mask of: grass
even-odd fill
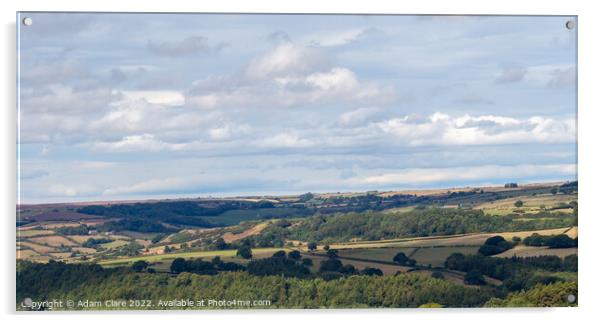
[[[166,260],[171,260],[177,258],[207,258],[209,259],[218,256],[222,258],[229,258],[236,257],[237,250],[218,250],[214,251],[196,251],[155,255],[146,255],[126,258],[122,258],[100,261],[99,264],[104,265],[129,264],[139,260],[143,260],[149,262],[158,262]],[[252,251],[254,257],[267,254],[271,255],[277,251],[282,250],[290,250],[286,248],[254,248]]]
[[[107,249],[115,249],[128,244],[129,243],[128,241],[120,240],[116,240],[108,243],[100,244],[101,247]]]
[[[223,240],[224,238],[225,242],[230,243],[234,241],[240,240],[252,235],[258,234],[269,225],[266,221],[262,223],[258,224],[242,232],[235,234],[228,232],[223,235]]]
[[[560,194],[555,195],[549,194],[544,194],[544,195],[512,197],[484,203],[474,206],[475,209],[482,209],[486,214],[493,215],[505,215],[513,213],[517,210],[522,211],[526,214],[532,214],[547,210],[554,212],[571,213],[574,211],[570,208],[568,208],[549,210],[561,203],[568,203],[572,201],[577,201],[578,197],[577,194],[572,194],[568,195]],[[517,208],[514,204],[518,199],[524,202],[523,207]],[[541,206],[545,206],[542,210]]]
[[[418,264],[423,265],[430,265],[434,267],[442,267],[446,259],[453,253],[461,253],[467,255],[476,254],[479,248],[480,247],[433,247],[429,248],[418,248],[416,253],[411,257],[416,260]]]
[[[54,234],[54,232],[50,230],[40,230],[32,229],[30,230],[17,230],[17,237],[22,238],[26,238],[39,236],[52,235]]]
[[[340,258],[339,259],[344,266],[348,264],[353,265],[356,269],[361,270],[367,267],[378,268],[382,270],[384,275],[392,275],[398,272],[404,272],[409,271],[410,267],[401,266],[392,264],[387,264],[372,262],[368,260],[361,260]],[[321,262],[328,259],[325,255],[316,254],[304,253],[302,258],[308,258],[312,260],[313,264],[310,270],[313,272],[318,272]]]
[[[407,256],[416,260],[419,265],[430,265],[435,267],[442,266],[448,256],[455,252],[466,254],[474,254],[478,251],[478,247],[474,246],[475,247],[428,247],[406,248],[376,248],[340,250],[339,255],[343,257],[349,257],[369,260],[386,261],[391,262],[394,256],[399,252],[404,252]]]
[[[394,256],[399,252],[403,252],[407,255],[412,254],[417,248],[368,248],[366,249],[353,249],[341,250],[337,253],[342,257],[347,257],[371,260],[386,261],[391,262]]]
[[[415,247],[428,247],[445,246],[449,247],[470,246],[481,246],[487,238],[497,235],[501,235],[508,240],[515,236],[522,238],[529,236],[534,233],[545,235],[559,234],[572,231],[569,226],[564,228],[550,229],[531,231],[503,232],[493,233],[477,233],[448,236],[438,236],[410,238],[373,241],[367,241],[343,243],[336,243],[329,246],[334,249],[362,249],[384,247],[404,247],[408,248]]]
[[[506,251],[494,256],[497,257],[504,257],[508,258],[515,255],[518,257],[530,257],[546,255],[552,255],[557,256],[563,258],[569,255],[573,254],[577,254],[577,248],[569,248],[551,249],[547,247],[534,247],[519,245],[512,249]]]
[[[203,219],[216,224],[224,224],[228,226],[239,224],[241,222],[255,220],[266,220],[270,218],[277,218],[302,216],[299,209],[293,208],[264,208],[260,209],[249,209],[229,210],[217,216],[202,216]]]
[[[29,240],[36,243],[49,245],[52,246],[57,247],[62,245],[65,246],[76,246],[78,245],[74,242],[62,236],[59,236],[55,235],[53,236],[46,236],[31,238]]]

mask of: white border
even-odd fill
[[[0,80],[3,100],[2,111],[2,159],[0,196],[2,200],[4,228],[1,269],[3,280],[0,303],[2,315],[9,321],[29,322],[50,321],[75,322],[103,322],[108,319],[137,320],[141,314],[113,314],[106,312],[94,314],[53,314],[45,316],[14,314],[15,244],[14,218],[16,195],[16,113],[15,11],[105,11],[194,12],[333,13],[473,14],[518,14],[579,15],[579,133],[580,229],[579,308],[541,309],[510,309],[502,310],[480,309],[408,310],[334,310],[304,311],[282,310],[257,311],[194,312],[201,317],[183,319],[258,322],[275,321],[300,322],[330,320],[357,322],[380,320],[388,321],[437,319],[448,322],[500,322],[533,320],[550,322],[561,321],[589,321],[598,312],[601,287],[599,230],[602,226],[600,206],[601,159],[600,146],[602,114],[599,77],[601,65],[596,58],[602,57],[599,32],[602,28],[602,11],[596,10],[596,2],[544,0],[519,1],[515,0],[496,1],[468,0],[460,1],[440,0],[404,1],[378,0],[318,0],[225,0],[217,1],[165,0],[127,1],[119,0],[90,1],[72,0],[23,0],[16,2],[2,1],[0,13],[3,25],[2,60],[4,74]],[[191,313],[155,312],[142,318],[149,322],[163,322],[172,315],[183,316]]]

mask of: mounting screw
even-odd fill
[[[24,19],[23,17],[22,23],[26,26],[31,26],[33,23],[33,19],[30,17],[25,17]]]
[[[566,22],[565,25],[567,29],[572,30],[574,28],[575,24],[573,20],[570,20]]]

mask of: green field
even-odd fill
[[[223,258],[229,258],[236,257],[237,250],[218,250],[216,251],[198,251],[175,253],[156,255],[139,256],[106,260],[100,261],[99,264],[104,265],[123,265],[132,263],[139,260],[143,260],[149,262],[158,262],[166,260],[172,260],[176,258],[205,258],[210,259],[216,256]],[[255,258],[264,255],[270,255],[280,250],[284,250],[288,251],[290,249],[284,248],[255,248],[251,250]]]
[[[446,259],[453,253],[461,253],[467,255],[476,254],[479,248],[480,247],[430,247],[426,248],[418,248],[412,257],[416,260],[418,264],[425,265],[430,265],[434,267],[442,267]]]
[[[478,247],[428,247],[406,248],[380,248],[358,249],[339,250],[339,255],[343,257],[347,257],[370,260],[384,261],[391,262],[394,256],[399,252],[404,252],[407,256],[416,260],[418,265],[430,265],[435,267],[442,266],[446,258],[450,255],[455,252],[466,254],[474,254],[478,251]]]
[[[521,196],[497,200],[480,204],[474,207],[476,209],[482,209],[486,214],[493,215],[503,215],[520,212],[524,214],[532,214],[544,211],[548,211],[566,213],[572,213],[573,209],[568,207],[562,208],[557,208],[562,204],[567,204],[578,199],[577,194],[568,194],[570,195],[558,194],[554,195],[550,194],[543,194],[545,195],[527,196]],[[524,203],[522,207],[516,207],[514,204],[518,199]]]
[[[245,221],[266,220],[272,218],[295,217],[304,216],[299,209],[293,208],[263,208],[261,209],[245,209],[229,210],[217,216],[202,216],[201,218],[215,224],[223,224],[229,226],[238,224]]]
[[[26,238],[40,236],[49,235],[53,235],[54,233],[53,231],[49,230],[39,230],[33,229],[31,230],[18,230],[17,233],[17,237],[20,238]]]

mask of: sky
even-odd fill
[[[576,30],[564,27],[574,17],[305,15],[135,14],[21,13],[33,20],[32,26],[19,26],[19,203],[170,198],[174,197],[259,195],[455,187],[575,180],[577,175],[576,154]]]

